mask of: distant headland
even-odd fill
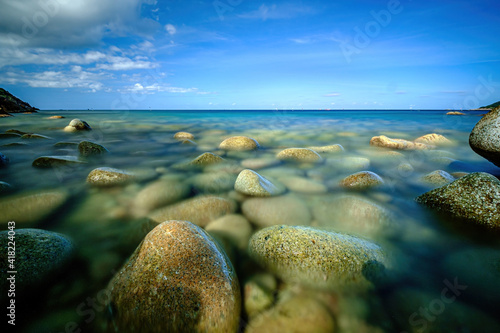
[[[6,90],[0,87],[0,117],[8,116],[12,113],[32,113],[37,112],[38,108],[36,108],[14,96]]]

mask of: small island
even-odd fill
[[[33,107],[29,104],[21,100],[10,93],[6,90],[0,87],[0,117],[12,116],[9,113],[32,113],[37,112],[38,108]]]

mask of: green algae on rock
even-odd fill
[[[454,177],[445,171],[441,170],[437,170],[423,176],[419,179],[420,181],[427,184],[441,186],[449,183],[454,181],[455,179]]]
[[[39,229],[29,229],[31,228],[22,229],[18,228],[15,232],[16,252],[15,260],[16,276],[16,289],[31,288],[47,281],[52,275],[57,273],[70,259],[73,255],[74,249],[72,241],[64,235],[57,233]],[[0,234],[0,247],[6,251],[0,252],[0,262],[7,263],[7,249],[9,241],[8,236],[8,231],[2,231]],[[0,290],[6,290],[7,282],[6,277],[9,270],[7,264],[0,266]]]
[[[456,180],[451,183],[425,193],[417,197],[416,201],[436,211],[462,220],[466,220],[475,224],[485,226],[491,228],[500,229],[500,181],[493,176],[487,173],[478,172],[466,175]]]
[[[225,159],[215,154],[209,152],[205,152],[190,162],[189,165],[196,166],[200,166],[202,167],[214,164],[220,163],[225,161]]]
[[[384,274],[384,269],[392,266],[382,248],[374,243],[354,236],[309,227],[297,226],[272,226],[259,231],[252,236],[249,245],[249,253],[252,258],[287,282],[298,283],[308,287],[327,290],[363,290],[373,288],[380,280]]]
[[[94,169],[90,172],[87,178],[87,183],[88,183],[94,186],[103,187],[115,186],[119,185],[123,185],[129,182],[134,176],[130,173],[126,171],[121,170],[107,167],[102,167]]]
[[[224,150],[239,151],[249,151],[258,149],[260,147],[258,143],[255,139],[249,137],[243,136],[235,136],[226,139],[220,143],[219,148]]]
[[[80,153],[81,156],[85,156],[85,157],[89,156],[98,155],[104,154],[110,152],[105,147],[99,144],[93,142],[87,141],[83,141],[78,144],[78,149]]]
[[[239,283],[232,265],[224,252],[207,232],[188,221],[167,221],[154,228],[137,248],[128,261],[109,283],[108,289],[109,301],[107,305],[110,315],[108,332],[139,332],[147,333],[180,332],[238,332],[241,303]]]
[[[277,159],[285,161],[304,163],[317,163],[323,161],[322,157],[315,151],[311,149],[307,148],[289,148],[283,150],[276,155]]]
[[[85,164],[86,162],[78,159],[78,157],[72,156],[42,156],[37,158],[33,161],[32,166],[38,168],[47,168],[58,167],[68,165],[72,165]]]

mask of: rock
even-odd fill
[[[260,147],[258,143],[255,139],[243,136],[236,136],[225,139],[219,146],[219,149],[235,151],[244,151],[255,150]]]
[[[158,223],[175,219],[189,221],[199,226],[204,227],[210,222],[224,215],[233,213],[236,209],[234,202],[226,199],[214,196],[199,196],[159,209],[148,216],[154,221]]]
[[[312,212],[314,219],[319,227],[323,227],[330,228],[336,231],[359,235],[370,238],[389,237],[399,233],[401,228],[396,222],[392,214],[385,208],[362,197],[347,195],[338,195],[334,196],[329,196],[321,197],[313,205]]]
[[[420,178],[420,181],[428,184],[440,186],[447,184],[454,181],[455,179],[453,176],[446,172],[442,170],[437,170],[425,175]]]
[[[59,272],[62,267],[70,260],[74,252],[73,244],[71,240],[62,234],[39,229],[22,228],[15,228],[15,242],[18,246],[15,247],[15,271],[17,271],[15,277],[16,293],[28,288],[33,288],[45,282],[49,282],[51,276]],[[0,232],[0,245],[5,251],[0,252],[0,261],[6,264],[1,266],[0,271],[1,280],[0,283],[0,290],[7,290],[7,279],[9,269],[7,265],[8,260],[7,251],[9,240],[9,230]]]
[[[12,190],[13,189],[11,185],[8,183],[1,181],[0,182],[0,194],[6,193]]]
[[[416,201],[438,212],[453,218],[458,219],[465,220],[471,223],[497,229],[500,229],[500,181],[492,175],[485,173],[471,173],[454,181],[451,183],[423,194],[417,197]]]
[[[465,115],[465,113],[456,111],[449,111],[451,112],[447,112],[446,115]]]
[[[187,140],[194,140],[194,135],[188,132],[178,132],[174,134],[174,139],[182,141]]]
[[[54,116],[47,117],[47,119],[63,119],[66,117],[58,115],[54,115]]]
[[[259,273],[261,274],[256,274],[247,279],[244,285],[243,290],[244,301],[243,302],[245,311],[249,318],[253,317],[258,314],[264,311],[273,305],[274,301],[274,294],[277,289],[277,283],[276,279],[272,274],[266,273]]]
[[[0,226],[3,228],[8,221],[16,221],[18,228],[32,226],[50,216],[63,206],[69,197],[69,195],[66,191],[58,190],[54,190],[50,191],[40,191],[20,194],[0,199]]]
[[[219,156],[209,152],[205,152],[190,162],[189,165],[200,166],[202,167],[214,164],[220,163],[226,161],[221,157]]]
[[[17,139],[21,137],[21,135],[16,133],[0,133],[0,139],[13,139],[13,138]]]
[[[476,153],[498,166],[500,166],[500,108],[496,108],[488,113],[477,122],[470,134],[469,139],[469,145]]]
[[[391,149],[414,150],[420,150],[429,149],[434,148],[422,143],[414,142],[402,139],[391,139],[386,136],[382,135],[373,137],[370,141],[370,145],[378,147],[390,148]]]
[[[265,168],[277,165],[280,162],[273,158],[254,158],[252,159],[246,159],[241,162],[241,165],[243,168],[254,169],[252,170]]]
[[[348,176],[341,181],[339,185],[346,188],[356,190],[362,190],[371,188],[385,184],[383,180],[380,176],[373,172],[367,171],[362,171]]]
[[[21,139],[47,139],[52,140],[52,138],[44,135],[29,133],[31,134],[25,134],[21,136]]]
[[[184,139],[179,143],[183,146],[191,146],[193,147],[197,145],[196,142],[193,141],[188,139]]]
[[[164,179],[160,179],[149,184],[140,191],[135,198],[133,203],[134,209],[137,215],[143,215],[153,210],[176,202],[188,196],[190,192],[190,186],[176,180]]]
[[[205,231],[189,222],[183,221],[168,221],[159,225],[148,234],[120,271],[111,281],[108,287],[109,301],[107,308],[112,309],[108,331],[134,332],[237,332],[239,325],[241,296],[237,277],[231,263],[224,252]]]
[[[78,148],[79,143],[71,142],[58,142],[53,145],[53,146],[57,148]]]
[[[13,143],[9,143],[1,145],[0,146],[3,147],[17,147],[28,146],[28,144],[24,142],[11,142]]]
[[[359,290],[370,288],[380,279],[385,267],[389,267],[389,262],[383,250],[377,245],[366,240],[349,235],[302,226],[273,226],[261,230],[254,234],[250,240],[249,247],[249,255],[265,268],[274,273],[287,282],[298,283],[315,289],[332,290],[346,289]]]
[[[313,150],[306,148],[289,148],[283,150],[277,154],[277,159],[287,161],[298,162],[313,163],[317,163],[322,161],[322,157],[318,153]]]
[[[293,176],[287,176],[279,179],[279,181],[283,183],[289,190],[294,192],[311,194],[326,193],[328,188],[323,184],[319,182],[309,179],[303,177]]]
[[[14,129],[8,129],[10,130],[6,130],[5,133],[12,133],[17,134],[21,136],[25,134],[29,134],[29,133]]]
[[[431,133],[433,134],[428,134],[420,137],[414,140],[415,143],[421,143],[430,146],[447,146],[452,145],[452,141],[451,141],[442,135],[437,134],[435,133]]]
[[[198,174],[189,178],[187,182],[193,186],[196,190],[207,193],[217,193],[226,192],[232,190],[236,179],[236,175],[230,173],[224,172],[203,172],[205,173]]]
[[[343,152],[344,150],[343,146],[342,146],[339,144],[334,144],[336,145],[320,146],[316,146],[307,148],[310,149],[318,153],[330,153]]]
[[[86,182],[94,186],[103,187],[122,185],[126,184],[133,179],[134,175],[126,171],[107,167],[101,167],[95,169],[91,171],[87,177]]]
[[[83,141],[78,144],[78,149],[80,153],[80,155],[87,157],[88,156],[99,155],[104,154],[109,152],[105,147],[99,144],[93,142],[87,141]]]
[[[74,156],[41,156],[33,161],[32,166],[38,168],[47,168],[58,167],[68,165],[72,165],[85,164],[86,162],[80,160]]]
[[[370,165],[370,161],[368,158],[352,156],[347,156],[342,158],[328,158],[326,163],[327,167],[332,166],[339,169],[352,171],[351,170],[367,169]]]
[[[312,297],[298,296],[281,301],[269,310],[251,319],[245,331],[247,333],[301,332],[331,333],[336,331],[334,319],[327,308]]]
[[[248,245],[249,240],[252,234],[252,227],[246,218],[238,214],[228,214],[210,222],[204,229],[211,234],[227,240],[232,246],[241,250],[246,250]]]
[[[92,129],[87,122],[84,121],[79,119],[74,119],[69,123],[70,124],[63,129],[65,130],[63,131],[68,132],[85,131],[92,130]]]
[[[270,198],[254,198],[246,200],[242,205],[242,212],[248,220],[260,228],[276,225],[309,225],[311,221],[311,214],[307,206],[300,200],[294,196],[287,195]]]
[[[10,162],[10,159],[6,156],[0,152],[0,168],[6,167]]]
[[[279,184],[274,184],[254,171],[249,169],[245,169],[239,173],[234,185],[234,189],[238,192],[246,195],[262,197],[271,196],[282,194],[285,190],[284,187]]]

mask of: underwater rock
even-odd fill
[[[381,247],[369,241],[350,235],[303,226],[273,226],[261,230],[255,233],[250,240],[249,247],[249,255],[264,267],[274,273],[287,282],[298,283],[311,288],[326,290],[338,290],[346,289],[359,291],[373,288],[383,277],[385,268],[389,267],[390,263]]]
[[[32,166],[38,168],[47,168],[63,166],[68,165],[73,165],[84,164],[87,162],[79,160],[76,156],[41,156],[33,161]]]
[[[70,121],[69,125],[64,128],[64,132],[68,132],[84,131],[93,130],[92,129],[88,123],[82,120],[78,119],[74,119]]]
[[[378,147],[390,148],[390,149],[413,150],[422,150],[434,148],[423,143],[415,142],[402,139],[392,139],[386,136],[382,135],[378,136],[372,137],[370,141],[370,145]]]
[[[318,153],[334,153],[341,152],[345,151],[342,145],[338,144],[334,144],[336,145],[320,146],[308,147],[308,149],[310,149]]]
[[[453,144],[452,141],[451,141],[444,136],[439,134],[433,133],[431,134],[427,134],[418,138],[413,141],[416,143],[420,143],[432,146],[448,146]]]
[[[475,224],[498,229],[500,228],[500,181],[493,176],[487,173],[478,172],[469,174],[439,188],[432,190],[417,197],[416,201],[438,212],[458,219],[465,220]]]
[[[108,327],[108,332],[145,332],[237,332],[239,326],[241,297],[237,276],[226,254],[207,232],[188,221],[167,221],[154,228],[137,248],[128,261],[110,282],[108,287],[110,316]]]
[[[21,139],[43,139],[52,140],[52,138],[47,136],[38,134],[30,133],[28,134],[23,134],[21,137]]]
[[[287,161],[298,162],[313,163],[317,163],[323,160],[321,156],[315,151],[311,149],[305,148],[289,148],[283,150],[277,154],[277,159]]]
[[[469,145],[476,153],[498,166],[500,166],[500,107],[497,107],[488,113],[478,121],[472,130],[469,136]]]
[[[0,168],[6,167],[10,162],[10,159],[6,156],[0,152]]]
[[[202,167],[223,162],[226,160],[215,154],[209,152],[205,152],[190,162],[189,165],[200,166]]]
[[[226,240],[233,246],[243,251],[247,249],[249,240],[252,234],[252,227],[248,220],[244,216],[237,214],[228,214],[212,221],[204,229],[212,235],[216,235],[221,238]]]
[[[437,170],[420,177],[420,181],[428,184],[440,186],[447,184],[454,181],[455,179],[453,176],[446,172],[442,170]]]
[[[153,210],[176,202],[188,196],[190,190],[189,186],[177,180],[165,179],[160,179],[149,184],[140,191],[135,198],[133,206],[137,214],[141,215],[149,212]]]
[[[378,186],[385,184],[384,183],[383,179],[377,174],[373,172],[367,171],[362,171],[357,173],[356,173],[346,177],[338,184],[342,187],[355,190],[362,190],[372,188]]]
[[[260,175],[254,171],[249,169],[246,169],[240,172],[234,184],[234,189],[238,192],[245,195],[261,197],[272,196],[281,194],[286,190],[282,185],[277,183],[275,184]]]
[[[243,302],[245,311],[249,318],[253,317],[264,311],[272,306],[274,302],[274,294],[277,288],[277,283],[276,279],[272,274],[266,273],[262,273],[258,274],[255,274],[249,277],[245,282],[243,288]]]
[[[91,171],[87,177],[87,183],[88,183],[94,186],[103,187],[122,185],[126,184],[133,179],[134,175],[126,171],[113,168],[105,167],[101,167],[95,169]]]
[[[279,181],[283,183],[289,190],[295,192],[311,194],[326,193],[328,189],[325,185],[321,183],[307,178],[296,176],[287,176],[285,177],[279,178]]]
[[[81,155],[87,157],[85,156],[99,155],[104,154],[110,152],[105,147],[99,144],[93,142],[87,141],[83,141],[78,144],[78,149]]]
[[[235,136],[226,139],[220,143],[219,148],[224,150],[239,151],[246,151],[255,150],[260,147],[258,143],[255,139],[243,136]]]
[[[178,132],[174,134],[174,139],[176,139],[181,141],[188,140],[194,140],[194,135],[188,132]]]

